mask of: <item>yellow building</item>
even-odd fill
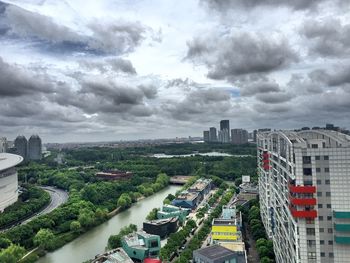
[[[221,241],[225,240],[230,241],[234,241],[241,240],[241,233],[238,228],[236,223],[235,220],[227,219],[223,219],[219,218],[221,219],[215,219],[213,220],[212,229],[212,239],[214,242],[217,241]]]

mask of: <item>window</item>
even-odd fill
[[[315,229],[313,228],[307,228],[306,231],[307,234],[310,235],[315,235]]]
[[[317,196],[320,197],[322,197],[322,192],[317,192]]]
[[[328,167],[323,170],[327,173],[329,173],[329,171],[330,171]]]
[[[312,174],[312,169],[310,168],[304,168],[303,170],[303,174],[307,176],[311,176]]]
[[[312,146],[311,144],[312,148],[315,148],[313,149],[318,148],[318,144],[312,144]]]
[[[314,240],[307,240],[307,243],[309,247],[313,247],[316,246],[316,241]]]
[[[330,180],[328,178],[326,181],[325,179],[325,184],[328,185],[330,184]]]
[[[331,204],[327,204],[327,208],[331,208]]]
[[[333,258],[334,257],[334,253],[330,252],[329,255],[330,258]]]
[[[315,156],[315,160],[320,160],[320,156]]]
[[[328,243],[328,245],[333,245],[333,241],[331,240],[329,240]]]
[[[329,160],[329,156],[324,156],[324,160]]]
[[[332,216],[327,216],[327,220],[330,221],[332,220]]]
[[[331,196],[331,192],[326,192],[326,197],[330,197]]]
[[[317,185],[323,184],[322,183],[322,181],[321,180],[317,180]]]
[[[328,233],[333,233],[333,229],[332,228],[328,228]]]
[[[319,216],[319,221],[323,221],[323,216]]]
[[[321,257],[325,257],[325,253],[323,252],[320,253]]]
[[[319,173],[321,172],[321,169],[320,168],[316,168],[316,172]]]
[[[323,205],[322,204],[318,204],[318,208],[323,208]]]
[[[302,158],[303,164],[310,164],[311,162],[311,157],[309,156],[303,156]]]
[[[320,245],[324,245],[325,241],[324,243],[324,240],[320,240]]]
[[[319,228],[319,232],[322,233],[324,233],[324,228]]]
[[[316,252],[308,252],[308,259],[316,259]]]

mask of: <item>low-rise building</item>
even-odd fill
[[[218,245],[213,245],[211,246],[210,246],[193,251],[193,259],[195,263],[221,263],[225,262],[232,263],[246,263],[246,257],[244,252],[237,251],[233,251],[222,246]]]
[[[194,192],[184,191],[178,195],[172,202],[172,205],[180,207],[194,209],[197,207],[201,200],[201,196],[198,192]]]
[[[212,239],[213,243],[217,242],[218,241],[233,241],[242,240],[242,237],[240,229],[235,219],[227,219],[219,218],[217,219],[213,219],[212,226]]]
[[[199,193],[200,196],[199,196],[202,201],[204,197],[205,196],[210,192],[212,184],[212,180],[210,179],[198,179],[188,190],[188,192],[195,192]]]
[[[143,230],[148,233],[160,236],[160,238],[163,238],[167,236],[172,233],[176,232],[179,226],[179,221],[178,217],[170,217],[172,218],[154,220],[150,221],[147,221],[143,223]]]
[[[106,180],[124,180],[131,179],[133,175],[133,173],[128,171],[124,171],[114,170],[113,171],[109,171],[99,172],[95,174],[96,176],[97,177]]]
[[[95,259],[90,263],[133,263],[133,262],[129,256],[127,254],[122,248],[118,248],[111,250],[106,252],[106,253],[96,256]]]
[[[137,260],[142,261],[147,258],[158,258],[160,249],[160,236],[156,235],[149,234],[143,231],[139,231],[123,237],[122,240],[122,246],[123,248],[130,258]]]
[[[189,209],[179,207],[170,205],[163,205],[162,210],[157,212],[157,218],[160,219],[166,219],[170,218],[177,217],[182,224],[185,220],[186,220],[187,214],[188,216],[191,210]]]

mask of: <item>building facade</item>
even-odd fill
[[[231,132],[231,140],[233,144],[237,145],[244,144],[248,143],[248,131],[247,131],[243,129],[232,129]]]
[[[342,263],[349,262],[350,254],[350,182],[349,178],[350,170],[350,137],[339,132],[324,130],[306,130],[298,132],[289,131],[267,132],[258,133],[257,140],[259,187],[261,214],[268,236],[273,240],[276,257],[276,262],[295,263]]]
[[[209,142],[210,140],[210,131],[206,131],[208,130],[204,131],[203,132],[203,138],[204,142]]]
[[[211,246],[210,246],[193,251],[193,259],[195,263],[246,263],[246,258],[244,252],[233,251],[222,246],[218,245],[213,245]]]
[[[178,217],[171,217],[171,218],[148,221],[143,222],[143,230],[149,234],[157,235],[161,238],[163,238],[171,234],[176,232],[179,226],[179,221]]]
[[[118,248],[111,250],[104,253],[105,254],[97,255],[94,260],[91,261],[91,263],[133,263],[133,261],[131,259],[122,248]]]
[[[29,138],[28,143],[28,159],[31,160],[41,160],[42,156],[42,145],[41,138],[37,135],[33,135]]]
[[[18,197],[18,177],[16,169],[14,167],[23,161],[22,157],[17,155],[5,153],[1,153],[0,156],[0,212],[3,212],[4,209],[17,201]]]
[[[217,142],[217,131],[215,127],[210,127],[209,132],[209,142]]]
[[[7,139],[5,137],[1,137],[3,138],[0,138],[0,153],[5,153],[7,150]]]
[[[220,123],[220,130],[221,138],[220,142],[225,143],[229,143],[230,141],[230,129],[229,120],[221,120]]]
[[[28,159],[27,158],[27,148],[28,144],[27,139],[23,136],[19,136],[15,138],[14,144],[16,151],[17,154],[23,157],[24,160]]]

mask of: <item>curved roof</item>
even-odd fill
[[[21,156],[13,154],[5,153],[0,153],[0,171],[5,170],[9,168],[13,167],[19,164],[23,161],[23,158]]]

